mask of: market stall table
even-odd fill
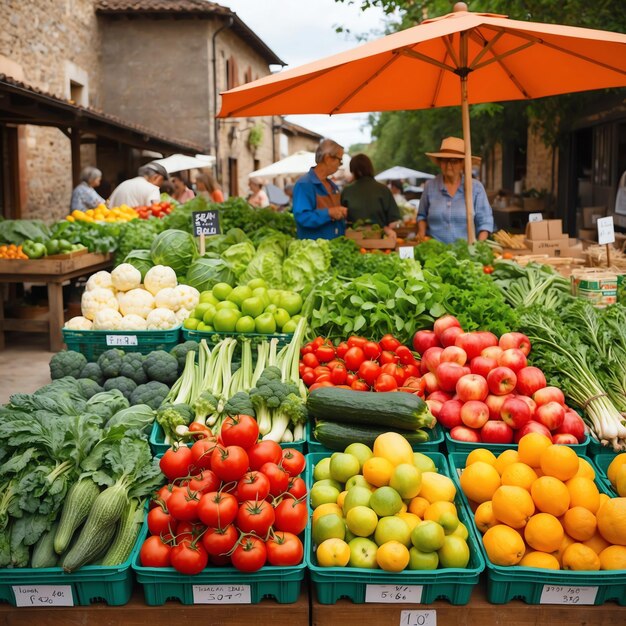
[[[87,253],[62,259],[0,260],[0,283],[43,283],[47,285],[48,297],[48,310],[47,319],[5,319],[3,306],[0,306],[0,349],[4,349],[5,343],[4,332],[9,331],[48,332],[50,339],[50,351],[57,352],[63,348],[63,341],[61,329],[64,323],[63,283],[72,279],[87,275],[111,267],[113,263],[111,254]]]

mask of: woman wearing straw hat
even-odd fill
[[[418,237],[430,236],[444,243],[452,243],[459,239],[468,240],[463,171],[464,165],[464,139],[449,137],[442,140],[440,152],[425,153],[441,170],[441,174],[426,182],[418,210]],[[483,186],[478,180],[472,180],[472,189],[474,212],[474,223],[478,241],[486,239],[493,230],[493,213]],[[477,166],[480,162],[480,158],[472,156],[472,162]]]

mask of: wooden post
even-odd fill
[[[611,266],[610,250],[611,244],[606,244],[607,260],[607,268],[610,268]]]
[[[199,248],[200,256],[204,256],[205,252],[205,234],[201,233],[199,237],[200,239],[200,244]]]
[[[80,130],[75,127],[71,127],[71,152],[72,174],[72,179],[73,187],[76,187],[80,183],[81,161],[80,149],[81,143],[80,139],[81,135]]]
[[[467,73],[461,73],[461,90],[462,124],[465,151],[464,162],[464,191],[466,208],[467,230],[468,245],[474,243],[476,236],[474,224],[474,217],[472,187],[471,135],[468,97]],[[467,69],[468,43],[468,33],[462,31],[461,35],[460,56],[460,70]]]

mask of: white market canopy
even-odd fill
[[[375,176],[375,180],[397,180],[413,178],[418,179],[430,179],[435,178],[433,174],[426,173],[401,166],[395,166],[381,172]]]
[[[270,165],[250,173],[248,177],[271,177],[285,175],[290,175],[303,174],[309,171],[310,168],[315,166],[315,153],[307,151],[300,151]],[[350,156],[344,153],[341,168],[347,171],[349,167],[350,160]]]
[[[212,167],[215,162],[215,157],[210,155],[198,154],[194,157],[181,154],[174,154],[168,157],[156,160],[154,162],[161,164],[167,170],[168,174],[191,169],[199,169],[208,167]]]

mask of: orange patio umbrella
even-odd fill
[[[475,241],[471,187],[471,149],[469,104],[536,98],[553,95],[626,85],[626,35],[598,30],[513,20],[501,15],[468,12],[466,4],[461,2],[454,6],[454,12],[321,60],[263,78],[223,93],[221,110],[218,117],[246,117],[278,114],[345,113],[372,111],[405,110],[461,105],[465,151],[465,191],[469,243]]]

